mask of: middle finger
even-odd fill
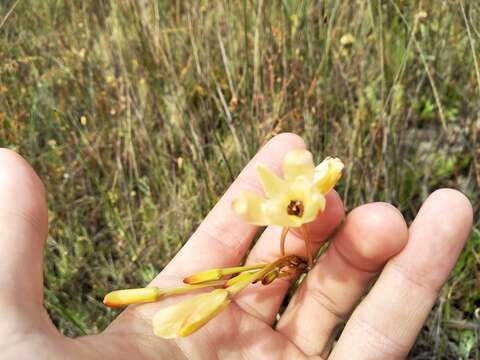
[[[293,298],[279,322],[277,329],[300,348],[306,355],[325,355],[328,351],[336,330],[355,306],[367,288],[369,283],[389,258],[400,252],[405,245],[408,237],[408,231],[404,219],[398,210],[389,204],[383,203],[371,203],[358,207],[349,213],[343,226],[333,239],[329,248],[321,257]]]

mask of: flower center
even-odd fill
[[[292,215],[300,217],[303,215],[304,211],[304,206],[302,201],[298,200],[291,200],[288,206],[287,207],[287,213],[290,215]]]

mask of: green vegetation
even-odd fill
[[[3,0],[0,6],[0,145],[17,150],[31,162],[49,189],[50,233],[46,249],[45,278],[45,303],[56,325],[68,336],[91,334],[104,328],[117,314],[101,305],[102,296],[109,290],[147,283],[158,273],[180,247],[257,148],[276,133],[291,130],[304,136],[319,160],[328,153],[341,157],[348,167],[339,189],[348,209],[368,201],[387,201],[397,205],[411,222],[423,199],[433,190],[443,186],[458,187],[472,199],[478,220],[480,172],[480,26],[480,4],[475,1],[406,0],[334,1],[151,1],[143,0],[105,1]],[[479,358],[480,282],[480,228],[478,224],[412,353],[412,357]]]

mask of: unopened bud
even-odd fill
[[[107,294],[102,302],[107,306],[113,308],[126,306],[132,304],[151,302],[157,301],[161,294],[160,289],[156,287],[151,287],[147,288],[143,288],[120,290],[114,291]]]
[[[210,270],[209,270],[194,274],[187,277],[183,279],[183,282],[190,285],[194,284],[198,284],[211,281],[220,280],[224,275],[221,269],[212,269]]]

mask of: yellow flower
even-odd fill
[[[230,302],[230,293],[225,289],[216,289],[209,293],[196,296],[183,302],[165,308],[156,313],[153,319],[153,328],[155,335],[164,338],[174,338],[180,336],[187,336],[196,331],[221,312]]]
[[[315,168],[312,155],[308,150],[297,150],[287,153],[283,161],[283,179],[279,178],[270,170],[262,164],[257,165],[257,170],[266,198],[250,192],[246,192],[232,202],[232,207],[235,212],[243,216],[246,221],[256,225],[278,225],[288,228],[301,226],[314,220],[320,212],[324,210],[326,203],[325,196],[335,185],[341,176],[341,172],[344,164],[337,158],[328,157],[319,165]]]
[[[355,38],[352,34],[348,33],[346,34],[344,34],[340,39],[340,41],[341,45],[346,46],[351,45],[355,43]]]

